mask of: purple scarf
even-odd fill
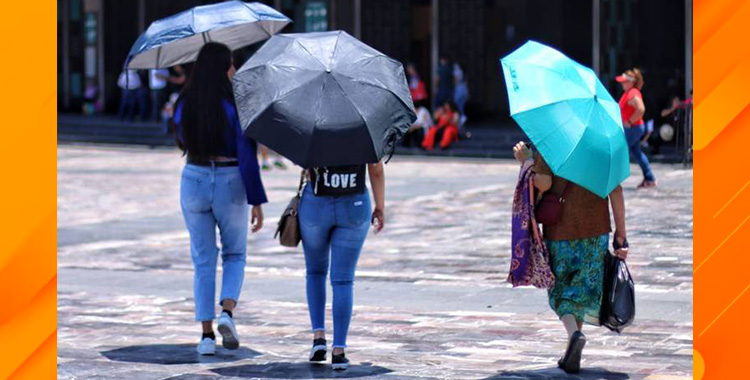
[[[531,285],[538,288],[549,289],[555,286],[555,278],[549,266],[549,255],[546,247],[540,236],[538,225],[535,218],[533,191],[533,178],[532,163],[528,161],[522,166],[518,179],[518,183],[514,195],[512,215],[512,253],[510,269],[508,280],[514,287],[518,286]]]

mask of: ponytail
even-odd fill
[[[636,68],[632,68],[634,69],[629,70],[631,75],[635,78],[634,86],[640,90],[641,90],[644,84],[644,80],[643,75],[640,69]]]

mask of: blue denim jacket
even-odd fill
[[[220,155],[231,158],[238,158],[239,168],[245,188],[248,203],[252,205],[258,205],[268,202],[261,178],[259,165],[257,159],[256,146],[255,142],[243,134],[236,109],[232,103],[225,99],[221,101],[230,125],[226,132],[225,141],[225,149]],[[183,103],[181,102],[176,107],[174,115],[174,121],[178,138],[182,141],[181,112],[182,114]]]

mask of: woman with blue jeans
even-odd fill
[[[203,334],[196,351],[204,356],[215,354],[216,338],[212,328],[215,316],[215,282],[218,251],[216,239],[216,227],[220,231],[222,267],[222,286],[219,304],[223,309],[216,327],[222,336],[222,343],[225,348],[236,349],[240,346],[233,318],[233,311],[238,301],[244,278],[248,221],[248,204],[252,205],[253,232],[260,230],[263,224],[262,203],[267,202],[257,161],[255,143],[243,135],[234,102],[230,78],[234,73],[230,48],[222,44],[208,43],[201,49],[189,79],[176,104],[174,119],[178,144],[188,158],[181,177],[180,201],[185,223],[190,235],[190,249],[195,272],[194,277],[195,317],[202,324]]]
[[[333,293],[333,340],[332,365],[334,369],[345,369],[349,366],[344,352],[353,306],[353,286],[356,265],[371,222],[377,234],[384,227],[384,200],[385,182],[383,164],[367,164],[375,206],[373,212],[365,184],[365,165],[313,168],[308,171],[309,180],[303,191],[299,207],[300,229],[306,264],[306,291],[313,336],[313,346],[309,360],[313,362],[323,362],[326,358],[327,347],[325,331],[326,278],[330,266],[330,277]]]
[[[656,187],[657,183],[650,166],[648,158],[641,148],[641,139],[645,132],[645,125],[643,119],[645,108],[641,92],[644,82],[641,71],[637,68],[633,68],[616,77],[616,81],[621,83],[624,92],[619,102],[625,134],[630,153],[634,156],[644,175],[644,179],[637,188],[645,188]]]

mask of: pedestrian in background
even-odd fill
[[[425,83],[421,79],[415,67],[411,62],[406,65],[406,70],[409,87],[412,100],[415,104],[418,102],[423,101],[427,99],[427,93]]]
[[[428,108],[427,102],[423,100],[421,101],[416,101],[415,104],[417,119],[411,126],[402,139],[402,145],[406,147],[410,147],[412,146],[419,147],[421,144],[429,128],[434,124]]]
[[[299,220],[306,267],[306,294],[313,335],[313,345],[309,359],[312,363],[325,361],[327,352],[325,315],[326,295],[326,278],[330,266],[333,301],[333,340],[332,369],[347,369],[349,362],[345,355],[346,342],[353,309],[353,286],[357,262],[371,223],[377,234],[385,225],[385,177],[383,163],[374,164],[333,167],[316,167],[308,170],[309,180],[303,191],[299,207]],[[369,175],[375,207],[373,212],[365,181],[365,167]]]
[[[623,260],[627,258],[627,247],[624,198],[621,185],[614,189],[607,198],[602,198],[582,187],[561,177],[554,175],[541,155],[530,149],[524,142],[519,142],[513,149],[514,156],[522,165],[528,160],[533,160],[533,182],[538,194],[537,200],[546,192],[560,195],[565,200],[562,204],[562,216],[556,225],[543,225],[543,238],[548,248],[550,268],[555,276],[555,286],[548,290],[549,305],[560,319],[568,334],[568,347],[562,358],[558,362],[558,366],[569,373],[577,373],[580,369],[581,354],[586,342],[586,338],[582,331],[583,323],[599,326],[599,314],[602,303],[605,255],[609,254],[608,246],[611,227],[608,201],[611,206],[615,224],[614,240],[615,254]]]
[[[180,193],[181,208],[190,237],[191,255],[194,267],[195,320],[201,323],[203,332],[197,351],[201,355],[215,354],[216,339],[213,329],[217,256],[216,231],[217,226],[221,237],[222,285],[219,305],[223,308],[217,326],[224,348],[235,349],[239,348],[239,340],[233,316],[244,280],[248,224],[248,204],[252,205],[252,231],[257,232],[263,227],[263,214],[261,205],[267,201],[258,166],[255,143],[243,134],[235,106],[230,78],[234,73],[231,51],[225,44],[206,43],[199,53],[190,77],[177,102],[174,118],[178,143],[188,159],[182,173]]]
[[[151,91],[151,104],[152,108],[151,115],[151,119],[156,122],[161,122],[161,113],[169,95],[167,87],[170,75],[169,70],[167,69],[161,68],[159,69],[153,69],[149,70],[149,87]]]
[[[174,132],[172,121],[174,115],[175,107],[181,89],[186,80],[185,72],[182,65],[175,65],[169,73],[167,91],[170,92],[168,99],[161,108],[161,120],[164,127],[163,131],[165,136]]]
[[[101,102],[99,98],[99,88],[95,79],[86,79],[86,86],[84,92],[84,101],[82,107],[82,113],[85,115],[90,115],[96,113],[101,112],[102,107]]]
[[[447,101],[453,101],[454,97],[454,84],[453,69],[446,58],[442,57],[439,61],[439,66],[435,81],[436,82],[437,92],[435,100],[435,107],[438,108]]]
[[[446,100],[441,107],[436,110],[435,115],[436,124],[429,128],[422,143],[422,148],[429,151],[433,150],[437,141],[440,149],[447,149],[450,145],[458,140],[459,129],[458,128],[459,115],[455,105],[451,100]]]
[[[174,86],[179,89],[184,84],[186,80],[186,76],[185,71],[182,65],[177,65],[172,68],[174,72],[170,72],[169,79],[170,84]]]
[[[118,78],[118,86],[121,90],[121,98],[118,113],[118,117],[122,120],[134,121],[136,112],[136,105],[138,96],[137,92],[141,85],[140,77],[135,70],[123,70]]]
[[[140,120],[144,122],[149,121],[151,110],[149,106],[150,91],[146,84],[149,83],[149,76],[148,71],[142,70],[137,71],[140,80],[141,86],[137,90],[137,96],[138,112],[140,115]]]
[[[282,158],[278,153],[272,151],[267,147],[265,145],[259,144],[259,149],[261,153],[261,169],[265,171],[271,170],[272,166],[269,163],[269,156],[273,154],[273,166],[277,167],[278,169],[285,170],[287,167]]]
[[[641,90],[644,84],[644,80],[641,71],[637,68],[633,68],[616,77],[616,81],[620,83],[624,92],[619,101],[623,125],[625,129],[625,134],[630,152],[635,158],[641,169],[644,177],[643,181],[638,186],[638,188],[645,188],[656,187],[657,183],[650,166],[648,158],[641,148],[641,137],[645,134],[646,130],[643,118],[645,111],[645,106],[642,97]]]
[[[467,119],[465,112],[465,106],[469,98],[468,87],[464,72],[458,63],[454,63],[453,69],[454,87],[454,99],[459,115],[459,119],[458,124],[459,130],[463,130],[463,126]]]

